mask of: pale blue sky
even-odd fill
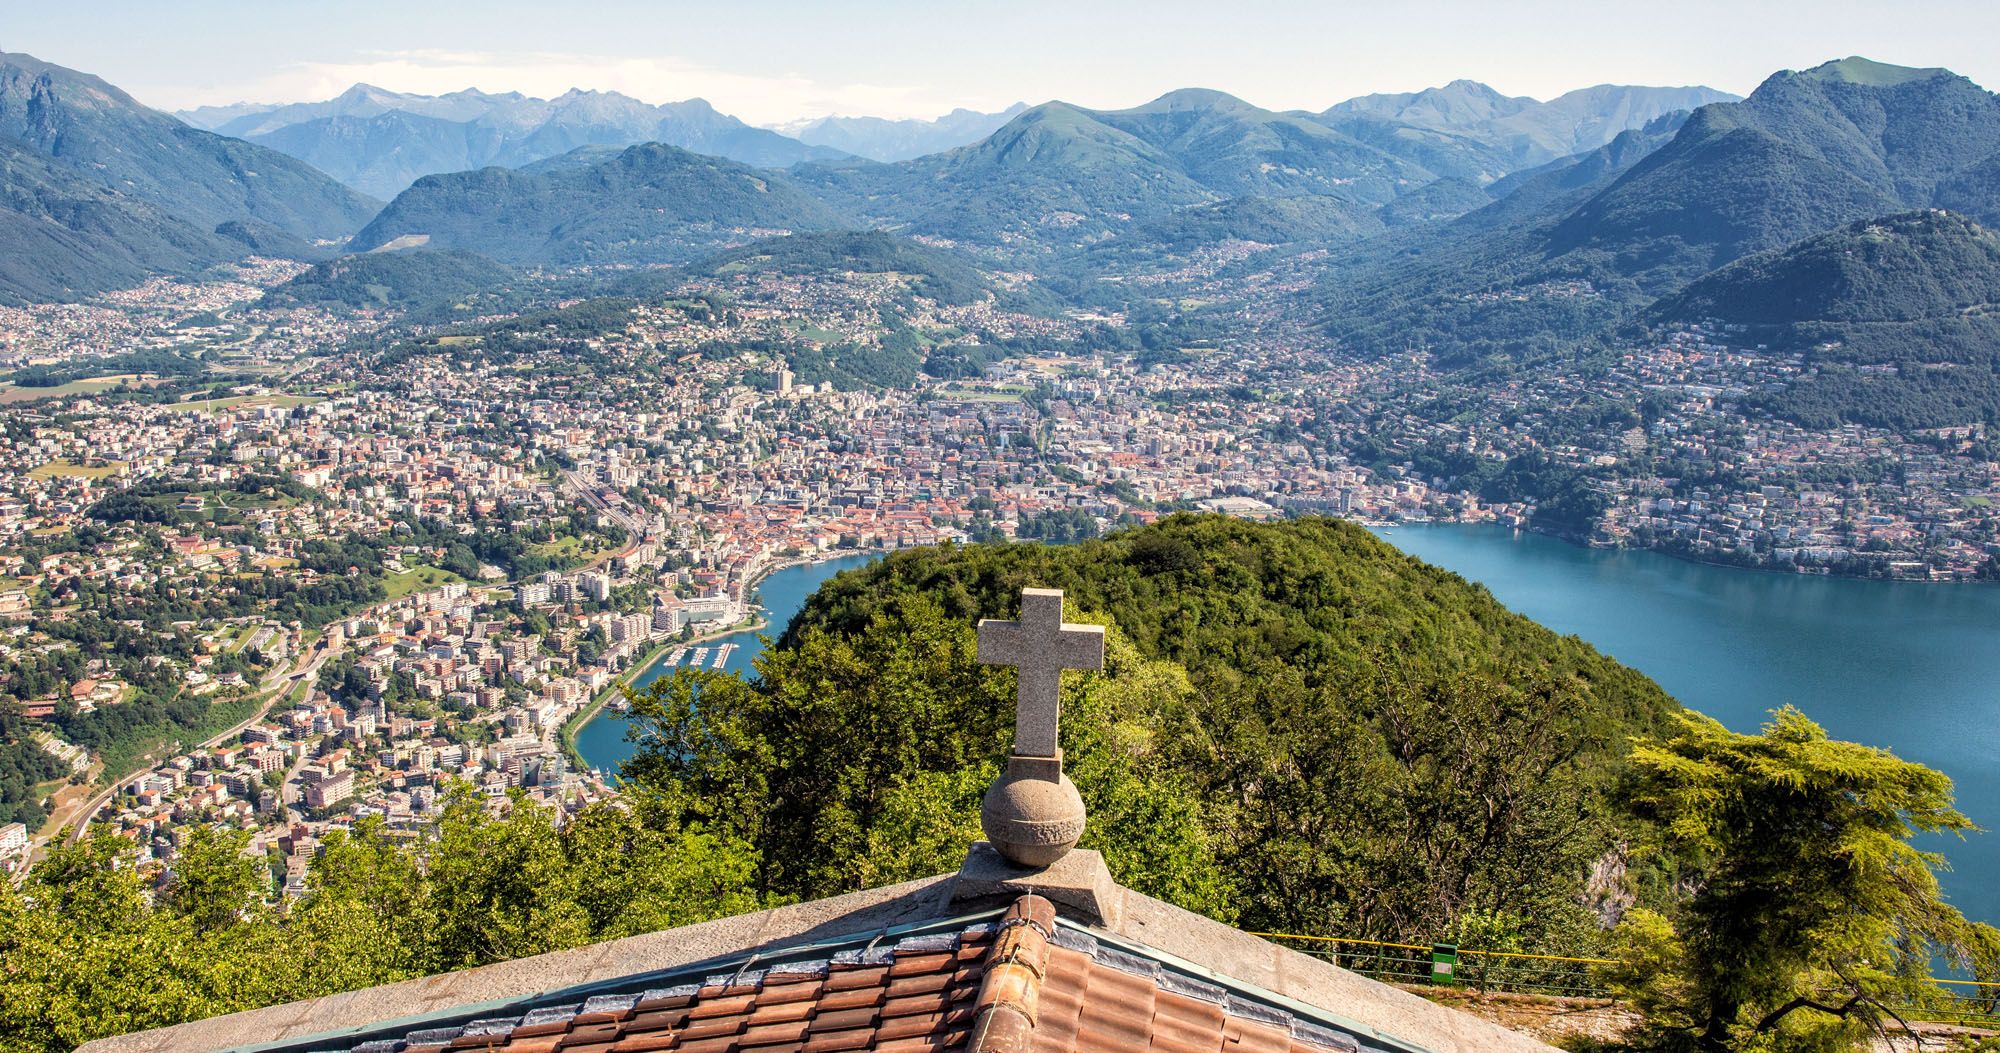
[[[619,90],[654,103],[697,95],[758,124],[833,112],[926,117],[960,105],[984,108],[1059,98],[1092,106],[1129,106],[1183,85],[1218,88],[1271,108],[1320,108],[1358,93],[1413,90],[1461,77],[1483,80],[1508,93],[1543,97],[1595,83],[1704,84],[1744,94],[1769,73],[1857,53],[1898,64],[1947,66],[1991,87],[2000,81],[2000,3],[1995,0],[1726,0],[1582,3],[1427,0],[1348,2],[1019,0],[1009,4],[927,0],[744,0],[710,3],[567,0],[337,0],[74,0],[15,4],[0,20],[0,50],[21,51],[101,75],[161,109],[241,100],[290,101],[325,98],[359,79],[398,90],[438,92],[466,86],[549,95],[572,86]]]

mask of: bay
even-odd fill
[[[747,676],[754,673],[752,662],[763,646],[762,637],[777,638],[820,584],[845,569],[863,566],[877,557],[873,554],[855,554],[815,563],[790,565],[768,574],[757,585],[767,623],[764,629],[737,632],[690,647],[708,648],[712,661],[713,649],[728,644],[735,645],[722,669]],[[578,752],[589,766],[613,774],[634,753],[633,745],[624,739],[629,720],[624,715],[605,709],[579,729],[576,739]],[[656,680],[671,673],[672,667],[664,665],[664,658],[641,670],[631,681],[635,690],[643,691]],[[682,664],[691,662],[691,654]]]

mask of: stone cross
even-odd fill
[[[1060,674],[1063,669],[1102,669],[1104,658],[1104,628],[1097,626],[1062,622],[1063,590],[1024,588],[1018,621],[982,619],[978,626],[978,659],[981,663],[1014,666],[1018,672],[1016,727],[1013,755],[1022,757],[1051,758],[1058,756],[1058,734]]]

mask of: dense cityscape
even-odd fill
[[[523,335],[501,315],[441,331],[397,329],[394,314],[260,306],[258,296],[298,268],[254,260],[228,282],[152,282],[87,304],[6,309],[5,365],[59,367],[145,351],[197,349],[244,379],[192,387],[144,372],[6,392],[4,613],[9,684],[51,765],[59,769],[0,836],[11,869],[57,831],[108,821],[144,860],[165,863],[186,824],[217,821],[250,829],[294,894],[322,833],[370,814],[418,829],[447,778],[575,809],[614,792],[567,744],[564,728],[595,711],[624,676],[754,614],[754,584],[770,567],[829,555],[996,537],[1075,539],[1186,507],[1263,519],[1312,512],[1365,520],[1491,522],[1718,561],[1948,582],[1992,575],[2000,468],[1980,426],[1903,435],[1855,426],[1813,432],[1738,405],[1803,370],[1799,357],[1730,346],[1732,333],[1696,326],[1664,332],[1595,372],[1545,374],[1485,396],[1460,395],[1419,356],[1352,362],[1314,343],[1270,274],[1232,285],[1244,336],[1146,361],[1089,346],[1088,335],[1121,326],[1117,316],[1021,313],[986,297],[953,307],[912,294],[901,274],[788,275],[768,271],[689,281],[661,302],[572,305]],[[891,302],[897,323],[937,347],[1040,341],[1050,352],[1006,357],[964,375],[885,387],[800,382],[772,346],[880,345]],[[1582,495],[1556,515],[1515,477],[1529,471],[1573,476]]]

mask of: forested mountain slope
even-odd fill
[[[1504,609],[1483,589],[1402,555],[1357,527],[1324,519],[1257,525],[1215,516],[1183,516],[1073,546],[983,545],[905,551],[827,582],[760,662],[760,682],[701,677],[699,707],[671,683],[638,709],[645,738],[626,775],[687,806],[687,819],[758,843],[770,888],[806,897],[949,868],[977,830],[979,799],[1002,757],[1012,725],[1011,674],[975,663],[973,626],[979,617],[1013,617],[1022,586],[1065,588],[1071,616],[1111,625],[1109,672],[1069,692],[1063,747],[1093,816],[1085,845],[1104,849],[1121,881],[1254,927],[1362,934],[1446,932],[1471,911],[1513,911],[1550,943],[1591,929],[1584,878],[1615,837],[1602,794],[1626,753],[1626,736],[1660,729],[1678,706],[1646,677]]]

